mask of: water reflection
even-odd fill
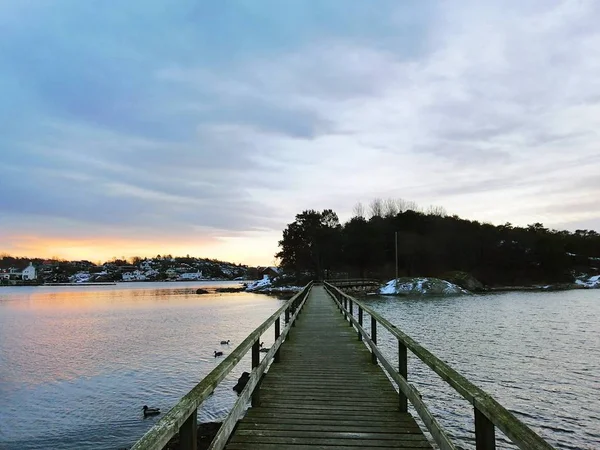
[[[600,355],[600,302],[598,291],[570,291],[557,293],[509,293],[494,295],[430,299],[404,299],[380,297],[367,299],[372,307],[494,397],[558,448],[590,449],[600,447],[600,398],[597,394],[599,387]],[[440,421],[464,448],[474,448],[472,407],[414,357],[409,359],[409,376],[419,388]],[[386,355],[393,361],[397,361],[395,340],[389,333],[381,332],[380,341],[385,343]],[[498,448],[515,448],[501,439]]]
[[[159,418],[142,419],[141,406],[147,403],[167,410],[222,360],[212,356],[215,349],[228,353],[282,304],[280,300],[252,294],[195,295],[198,284],[149,283],[90,288],[0,288],[0,447],[4,449],[113,449],[131,444]],[[558,448],[593,449],[600,443],[600,306],[599,291],[573,291],[560,293],[508,293],[497,295],[428,299],[368,298],[367,302],[387,318],[488,392]],[[464,448],[474,448],[472,407],[414,357],[409,357],[409,378],[417,385],[434,414]],[[200,421],[222,419],[236,400],[232,388],[242,371],[250,367],[249,354],[200,411]],[[381,329],[378,337],[389,360],[397,361],[396,341]],[[264,336],[265,346],[271,346],[272,329]],[[231,347],[219,345],[222,339],[231,339]],[[502,440],[498,448],[512,448]]]
[[[195,295],[195,289],[202,284],[186,284],[184,288],[145,283],[141,286],[106,286],[90,288],[10,288],[0,291],[0,392],[3,405],[0,409],[0,448],[15,449],[55,448],[60,449],[82,448],[111,449],[131,443],[153,424],[154,419],[143,420],[140,406],[149,402],[166,410],[221,361],[213,357],[213,351],[218,349],[228,353],[282,304],[278,299],[252,294]],[[212,420],[223,416],[235,399],[232,387],[240,373],[251,365],[249,359],[229,376],[219,395],[215,395],[201,414],[201,419]],[[220,346],[221,339],[231,339],[232,346]]]

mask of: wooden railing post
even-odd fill
[[[274,330],[275,336],[275,343],[280,336],[280,318],[277,318],[275,322],[275,332]],[[274,357],[274,362],[277,363],[280,361],[280,349],[278,349],[275,354]]]
[[[187,420],[183,423],[179,430],[180,440],[180,450],[197,450],[197,410],[194,410]]]
[[[288,307],[285,311],[285,324],[287,325],[289,323],[290,317],[290,312]]]
[[[352,326],[352,322],[351,318],[353,315],[353,302],[350,298],[349,303],[349,326]]]
[[[252,347],[252,369],[254,370],[259,365],[260,361],[260,348],[259,340],[255,341]],[[257,385],[252,395],[252,399],[251,403],[253,407],[260,406],[260,385]]]
[[[359,305],[358,308],[358,321],[361,328],[362,328],[363,324],[363,310],[362,306]],[[363,339],[361,331],[358,331],[358,340],[360,341],[364,340]]]
[[[343,300],[343,309],[344,319],[348,320],[347,319],[347,315],[348,301],[347,297],[344,297]]]
[[[399,370],[399,374],[407,381],[407,374],[408,370],[407,361],[407,348],[402,342],[398,341],[398,352]],[[400,412],[408,412],[408,403],[407,398],[403,392],[399,389],[399,408]]]
[[[495,439],[495,428],[493,423],[482,413],[476,408],[474,408],[475,424],[476,450],[496,450]]]
[[[371,339],[375,345],[376,343],[377,345],[377,324],[376,320],[372,315],[371,317]],[[371,359],[373,364],[377,364],[377,357],[373,351],[371,353]]]

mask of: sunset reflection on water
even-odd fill
[[[0,391],[4,405],[0,412],[0,448],[115,448],[137,439],[152,423],[141,419],[138,409],[148,401],[167,409],[220,362],[211,355],[214,349],[230,351],[281,304],[280,300],[262,295],[244,293],[197,295],[194,290],[206,283],[133,283],[127,285],[87,287],[25,287],[0,289]],[[211,401],[213,405],[203,413],[208,420],[223,415],[233,398],[228,390]],[[31,437],[31,425],[22,425],[33,415],[42,434]],[[230,339],[233,346],[221,348],[220,339]],[[236,372],[225,383],[235,382]],[[239,371],[247,370],[243,360]],[[87,408],[94,409],[93,418]],[[91,421],[98,430],[94,433]]]

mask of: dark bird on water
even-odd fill
[[[230,341],[231,340],[223,340],[219,343],[222,345],[229,345]]]
[[[144,417],[156,415],[160,414],[160,408],[150,408],[146,405],[143,406],[143,411]]]
[[[223,352],[221,351],[214,351],[214,357],[223,356]]]
[[[250,374],[247,372],[243,372],[239,379],[238,380],[237,384],[233,387],[233,389],[238,395],[242,392],[249,380]]]
[[[265,353],[269,351],[270,349],[271,348],[267,348],[263,347],[262,349],[261,347],[259,351]]]
[[[264,344],[264,342],[260,342],[259,347],[262,348]]]

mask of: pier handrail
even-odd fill
[[[381,284],[380,280],[374,279],[358,278],[353,279],[329,279],[325,281],[336,286],[346,287],[349,286],[353,287],[358,286],[380,286]]]
[[[337,279],[333,278],[331,279],[327,279],[326,282],[334,285],[338,283],[353,282],[364,282],[381,284],[381,281],[377,279],[371,278],[341,278]]]
[[[492,450],[496,448],[494,427],[498,427],[513,443],[523,450],[553,450],[552,446],[500,404],[490,395],[472,383],[407,335],[386,319],[357,299],[345,293],[329,282],[325,282],[325,287],[344,314],[349,323],[357,329],[359,340],[364,340],[372,352],[372,361],[375,365],[378,360],[398,385],[400,392],[400,410],[405,412],[407,408],[407,399],[409,399],[432,435],[438,446],[443,450],[451,450],[455,448],[442,429],[421,400],[421,396],[415,387],[407,382],[407,348],[455,390],[474,406],[476,450]],[[387,329],[398,340],[399,368],[395,368],[389,363],[377,346],[377,322]],[[371,318],[371,335],[367,333],[363,327],[363,312],[367,312]],[[354,304],[358,307],[358,319],[354,317]]]
[[[314,283],[310,282],[252,332],[248,336],[240,345],[194,387],[149,430],[135,443],[131,450],[161,450],[178,432],[180,436],[180,449],[185,450],[194,450],[198,447],[196,443],[197,431],[197,409],[214,391],[218,385],[222,381],[250,350],[252,350],[252,372],[247,384],[220,430],[211,447],[215,449],[223,448],[235,424],[235,413],[244,407],[258,384],[262,375],[271,359],[278,362],[279,356],[279,349],[301,310]],[[275,325],[275,341],[260,363],[260,337],[273,325]],[[285,313],[285,327],[281,331],[281,317]],[[258,401],[259,390],[253,396],[253,404]]]

